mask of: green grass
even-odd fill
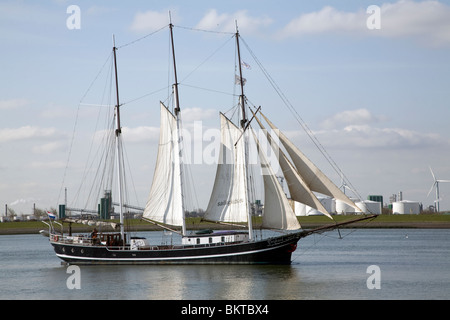
[[[383,214],[378,216],[374,221],[378,223],[423,223],[450,223],[450,214],[431,214],[409,215],[387,215]],[[39,221],[24,221],[22,222],[8,222],[0,223],[0,234],[29,233],[36,233],[42,229],[47,230],[48,227],[43,223]],[[300,224],[329,224],[334,222],[325,216],[307,216],[298,218]],[[202,223],[200,218],[187,218],[186,223],[187,228],[213,228],[217,225],[203,222]],[[335,215],[333,217],[336,222],[343,222],[343,221],[355,219],[362,216],[354,215]],[[137,219],[127,221],[130,227],[137,226],[151,227],[152,225],[144,221]],[[257,228],[261,225],[262,217],[256,217],[253,223],[254,227]],[[91,227],[81,224],[77,224],[73,223],[72,228],[80,228],[91,229]],[[59,230],[59,225],[54,226]],[[116,220],[110,220],[113,222],[119,222]]]
[[[430,214],[408,215],[391,215],[383,214],[378,216],[374,221],[381,223],[403,223],[436,222],[450,222],[450,215],[446,214]],[[327,223],[331,221],[330,219],[325,216],[307,216],[303,217],[299,217],[298,220],[305,223]],[[357,218],[362,216],[354,215],[334,215],[333,218],[336,222],[340,222]]]

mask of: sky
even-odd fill
[[[64,199],[65,187],[69,206],[81,207],[88,197],[94,205],[99,200],[88,185],[88,180],[99,180],[93,160],[101,156],[99,144],[104,132],[106,114],[110,114],[115,103],[114,88],[111,82],[113,34],[116,42],[122,123],[130,190],[129,201],[140,206],[145,205],[152,181],[159,130],[159,101],[166,101],[172,82],[168,26],[170,13],[173,25],[183,125],[191,134],[199,154],[190,156],[201,162],[192,166],[192,191],[198,207],[206,209],[215,173],[215,165],[208,156],[211,140],[219,125],[218,111],[224,112],[235,106],[239,92],[234,82],[236,49],[233,36],[237,23],[241,37],[241,57],[251,68],[244,68],[245,94],[251,104],[258,107],[340,186],[340,178],[313,145],[294,115],[273,89],[258,65],[262,65],[295,110],[364,200],[369,195],[382,195],[387,204],[391,195],[401,192],[405,200],[418,201],[427,207],[435,202],[435,188],[428,194],[434,182],[430,167],[438,179],[450,179],[450,58],[450,1],[234,1],[12,1],[0,0],[0,213],[4,215],[4,204],[19,214],[31,214],[33,206],[44,209],[56,208]],[[440,210],[450,210],[450,183],[440,183]]]

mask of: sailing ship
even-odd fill
[[[235,33],[239,70],[240,93],[239,98],[240,120],[236,125],[225,114],[220,113],[221,136],[219,158],[214,184],[204,218],[208,221],[233,224],[240,222],[246,223],[246,230],[206,230],[195,232],[186,230],[185,208],[183,190],[183,173],[184,167],[181,154],[181,109],[179,104],[178,87],[173,36],[173,24],[169,23],[174,70],[174,108],[172,113],[161,101],[160,106],[160,132],[157,157],[152,184],[142,219],[181,234],[181,244],[154,244],[141,237],[132,237],[125,231],[122,177],[120,105],[117,75],[116,45],[113,50],[116,90],[115,121],[116,156],[118,165],[119,231],[93,233],[89,236],[75,235],[65,235],[51,228],[49,238],[57,256],[66,262],[74,264],[290,264],[292,255],[300,239],[314,233],[334,229],[341,225],[353,222],[333,223],[327,226],[311,230],[302,230],[297,218],[251,124],[257,122],[277,159],[287,183],[291,198],[318,210],[332,218],[315,195],[314,191],[336,198],[357,209],[355,204],[299,150],[262,112],[260,107],[254,111],[247,108],[242,75],[242,64],[240,59],[239,32]],[[251,140],[255,145],[263,175],[264,195],[264,212],[262,216],[262,228],[284,232],[264,239],[255,237],[252,222],[252,206],[249,194],[248,151]],[[263,119],[270,128],[270,132],[263,126]],[[356,220],[370,219],[374,216],[365,216]],[[276,142],[281,142],[286,154]],[[77,220],[66,219],[71,223]]]

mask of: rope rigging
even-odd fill
[[[272,77],[259,60],[244,39],[241,36],[240,39],[253,59],[269,82],[284,104],[312,141],[339,176],[343,178],[352,189],[356,190],[351,184],[342,171],[328,153],[313,132],[308,126]],[[182,29],[199,32],[203,32],[226,35],[231,35],[231,37],[227,37],[218,47],[209,54],[196,66],[192,70],[186,74],[179,84],[185,87],[213,92],[234,97],[233,106],[230,110],[233,114],[239,112],[238,105],[235,101],[240,95],[235,92],[236,84],[235,79],[233,79],[233,93],[202,87],[186,83],[191,76],[203,67],[220,51],[232,40],[236,37],[236,33],[206,30],[195,28],[179,26],[173,26]],[[94,84],[103,72],[108,61],[112,61],[112,54],[110,53],[107,59],[97,74],[80,100],[77,109],[67,161],[59,196],[58,197],[58,202],[64,187],[66,175],[73,149],[74,139],[75,132],[78,124],[80,109],[80,105],[85,105],[84,101]],[[104,169],[101,173],[97,172],[94,176],[94,179],[100,181],[104,184],[104,189],[112,184],[112,178],[107,179],[107,172],[114,170],[114,156],[108,160],[106,153],[107,149],[115,149],[114,140],[110,141],[105,137],[107,148],[101,154],[99,149],[96,150],[96,155],[104,164],[109,162],[108,169]],[[126,105],[166,90],[168,91],[166,102],[174,94],[169,92],[171,87],[168,75],[168,85],[120,103],[120,106]],[[149,38],[170,26],[171,25],[167,24],[156,30],[139,38],[116,47],[116,49],[122,49],[130,46]],[[186,179],[191,185],[184,186],[184,190],[195,190],[192,176],[192,172],[188,170]],[[87,198],[93,201],[99,197],[100,193],[95,194],[92,187]],[[88,172],[93,168],[93,163],[84,167],[83,181],[88,176]],[[103,92],[102,105],[111,106],[115,103],[110,102],[103,104],[107,92],[106,83]],[[88,154],[89,158],[94,147],[94,142],[92,139]],[[81,185],[76,194],[77,199],[83,189]],[[236,74],[237,63],[235,57],[235,70],[234,74]],[[255,190],[250,190],[252,194],[256,194]],[[99,119],[97,119],[96,128],[97,129]],[[112,84],[110,83],[110,97]],[[362,197],[354,191],[360,199]],[[114,124],[114,119],[109,121]],[[108,74],[112,74],[111,68]],[[115,130],[110,128],[108,129],[113,131]],[[198,200],[196,199],[197,205],[198,207]],[[125,157],[122,156],[123,162]],[[128,162],[128,167],[131,167]]]

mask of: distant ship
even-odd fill
[[[225,114],[220,113],[221,138],[219,159],[213,188],[204,219],[212,222],[229,224],[245,222],[246,231],[221,230],[217,231],[207,230],[192,232],[186,231],[184,196],[183,192],[184,180],[182,154],[181,110],[179,102],[172,23],[169,23],[175,80],[173,87],[174,112],[160,102],[160,133],[155,171],[147,203],[143,213],[144,220],[181,234],[181,244],[154,244],[141,237],[132,237],[125,231],[123,193],[122,136],[117,72],[116,47],[114,43],[113,51],[116,91],[115,120],[116,157],[118,168],[118,191],[120,219],[116,232],[94,232],[89,236],[60,234],[51,224],[49,239],[58,257],[71,264],[290,264],[292,255],[300,239],[311,234],[337,228],[341,225],[372,218],[371,214],[349,222],[335,223],[312,230],[302,230],[297,218],[277,177],[261,147],[252,125],[258,123],[272,149],[278,156],[278,161],[289,189],[290,197],[320,211],[332,218],[313,192],[329,195],[355,208],[355,204],[327,177],[261,112],[261,107],[253,111],[247,106],[243,80],[239,44],[240,36],[237,29],[235,34],[239,71],[238,83],[240,88],[239,104],[240,120],[236,125]],[[248,145],[251,140],[256,144],[260,164],[263,171],[264,205],[261,228],[283,230],[283,234],[263,239],[255,239],[252,223],[252,204],[250,198],[251,180],[248,173]],[[263,124],[263,119],[276,135],[275,140]],[[91,224],[100,227],[111,223],[98,221]],[[275,141],[280,141],[287,153],[286,155]],[[77,222],[72,218],[66,218],[67,222]]]

